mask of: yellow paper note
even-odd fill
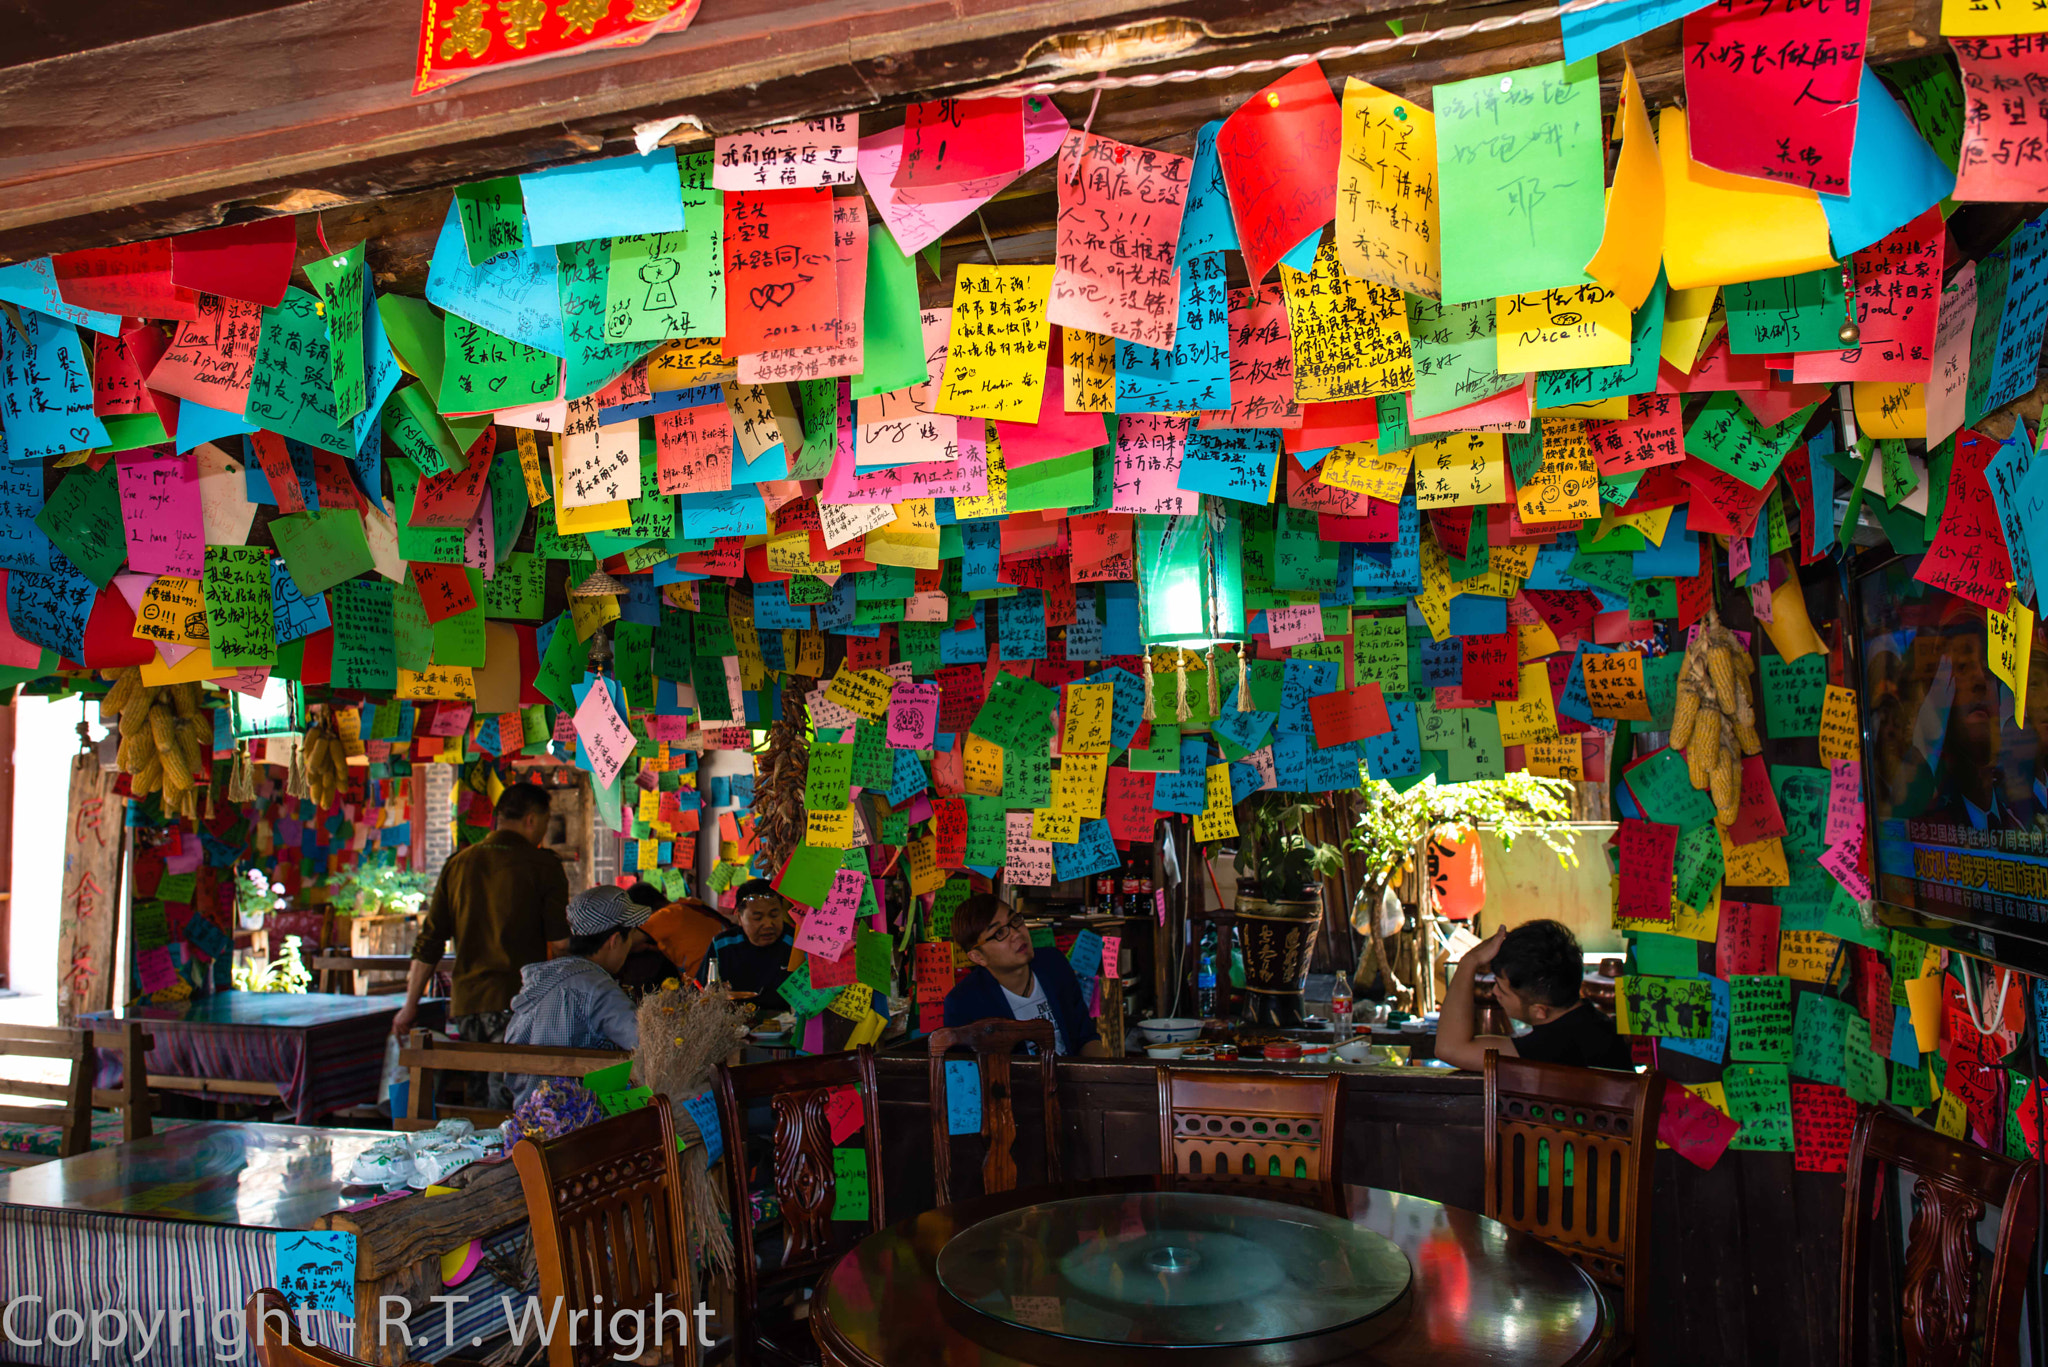
[[[174,667],[165,665],[160,654],[154,654],[139,667],[143,686],[160,687],[176,683],[193,682],[231,677],[240,671],[235,666],[215,666],[208,647],[200,645],[183,656]]]
[[[815,678],[822,674],[825,666],[825,646],[824,633],[816,631],[787,631],[785,635],[785,658],[794,660],[792,672]],[[795,638],[792,652],[791,637]]]
[[[1715,313],[1720,291],[1718,286],[1704,286],[1687,290],[1667,290],[1666,313],[1660,340],[1660,358],[1683,373],[1690,374],[1705,348],[1709,324]]]
[[[1603,513],[1598,536],[1604,536],[1615,527],[1627,527],[1636,530],[1652,543],[1661,546],[1674,511],[1670,506],[1633,514]]]
[[[1597,283],[1502,297],[1496,301],[1497,370],[1505,374],[1548,370],[1625,365],[1631,360],[1631,309],[1618,293]]]
[[[1558,728],[1547,668],[1541,661],[1521,665],[1519,673],[1519,694],[1518,699],[1498,702],[1496,708],[1500,739],[1504,745],[1526,744],[1557,736]]]
[[[524,428],[515,430],[518,457],[530,506],[538,506],[551,497],[544,479],[536,432]]]
[[[1416,468],[1417,506],[1422,509],[1503,503],[1507,501],[1504,447],[1499,433],[1460,432],[1419,441],[1410,448]]]
[[[1720,904],[1720,897],[1717,890],[1701,907],[1693,907],[1674,897],[1672,904],[1673,918],[1670,928],[1672,934],[1702,942],[1712,942],[1717,939]]]
[[[1831,969],[1838,980],[1846,975],[1847,963],[1838,961],[1840,942],[1839,937],[1823,931],[1789,930],[1781,932],[1779,952],[1779,974],[1801,981],[1817,983],[1828,981]]]
[[[1809,654],[1820,653],[1825,649],[1811,625],[1798,577],[1792,576],[1772,593],[1772,618],[1763,624],[1768,635],[1785,661],[1789,662]]]
[[[673,339],[655,350],[648,358],[648,381],[653,393],[700,387],[737,378],[737,359],[724,357],[722,338],[712,337]]]
[[[1315,470],[1316,479],[1324,485],[1366,495],[1384,502],[1398,502],[1404,492],[1413,462],[1411,452],[1406,448],[1382,453],[1376,440],[1339,445],[1329,451]]]
[[[558,498],[554,503],[558,534],[565,537],[628,527],[632,520],[628,501],[624,499],[566,509]],[[555,487],[560,489],[563,475],[562,442],[558,439],[550,443],[551,471]]]
[[[1195,817],[1193,836],[1194,840],[1206,842],[1229,838],[1239,834],[1231,798],[1229,764],[1209,765],[1206,772],[1204,810]]]
[[[1532,775],[1578,780],[1584,779],[1582,739],[1579,734],[1550,736],[1534,739],[1525,743],[1525,769]]]
[[[943,879],[936,862],[936,835],[929,831],[913,839],[906,850],[913,897],[936,891]]]
[[[1940,1133],[1953,1140],[1961,1141],[1965,1135],[1968,1115],[1966,1105],[1955,1093],[1944,1091],[1939,1100],[1935,1122],[1935,1126]]]
[[[828,1009],[846,1019],[858,1023],[871,1013],[869,1009],[873,996],[873,989],[869,984],[857,982],[847,985],[835,996]]]
[[[1075,844],[1078,840],[1082,815],[1078,810],[1049,807],[1033,810],[1031,838],[1061,844]],[[1058,799],[1058,772],[1054,776],[1054,801]]]
[[[1685,111],[1671,106],[1661,111],[1658,132],[1665,187],[1664,265],[1669,286],[1680,290],[1799,274],[1833,265],[1827,220],[1816,191],[1760,179],[1738,176],[1701,165],[1691,159]]]
[[[1046,313],[1054,266],[990,266],[963,264],[957,268],[956,288],[943,383],[934,407],[941,414],[1037,423],[1050,341]]]
[[[1441,298],[1436,143],[1433,112],[1357,78],[1346,78],[1342,101],[1342,139],[1339,163],[1335,234],[1340,264],[1345,274],[1433,300]]]
[[[1607,197],[1606,224],[1600,248],[1586,267],[1589,276],[1617,293],[1630,310],[1639,309],[1653,289],[1661,263],[1665,230],[1665,200],[1662,168],[1649,115],[1631,63],[1626,62],[1617,118],[1621,126],[1622,147]]]
[[[1065,394],[1064,406],[1068,412],[1113,412],[1115,408],[1115,339],[1107,335],[1070,327],[1062,329],[1062,347]]]
[[[852,849],[855,824],[854,808],[850,807],[831,810],[807,808],[805,843],[818,848]]]
[[[1108,752],[1111,748],[1111,728],[1115,686],[1111,683],[1094,684],[1070,684],[1064,689],[1065,713],[1061,744],[1062,756],[1077,755],[1088,752]]]
[[[200,580],[164,574],[153,580],[144,594],[136,613],[133,635],[138,638],[178,645],[203,645],[209,640]]]
[[[1413,600],[1434,640],[1440,643],[1449,636],[1448,605],[1452,589],[1446,556],[1433,535],[1421,538],[1419,557],[1423,590]]]
[[[841,563],[835,559],[815,559],[811,553],[810,531],[798,529],[771,535],[766,542],[766,556],[768,568],[775,573],[819,577],[841,574]]]
[[[395,696],[402,700],[444,700],[475,701],[475,692],[471,667],[465,666],[435,666],[418,672],[402,668],[397,669],[397,687]]]
[[[1560,652],[1561,646],[1553,630],[1544,621],[1516,625],[1518,653],[1517,658],[1521,661],[1535,660]]]
[[[1987,616],[1989,664],[1994,675],[2006,684],[2014,696],[2013,717],[2015,724],[2024,725],[2026,699],[2035,614],[2016,595],[2011,598],[2009,612],[1989,611]]]
[[[826,693],[827,699],[871,721],[880,720],[886,712],[895,681],[889,675],[879,670],[850,671],[843,668],[828,683]]]
[[[2048,32],[2048,13],[2029,0],[1942,0],[1939,34],[1976,37]]]
[[[619,619],[620,611],[616,595],[606,594],[595,597],[569,596],[568,603],[578,641],[588,641],[599,628]]]
[[[1000,441],[993,426],[986,426],[986,460],[987,490],[986,495],[955,499],[956,519],[967,520],[1007,515],[1007,467],[1003,460]]]
[[[1726,831],[1722,829],[1719,833],[1723,849],[1724,884],[1739,887],[1780,887],[1790,885],[1789,871],[1781,840],[1777,836],[1743,845],[1734,845],[1729,842]]]
[[[966,735],[966,743],[962,758],[965,791],[972,794],[988,796],[1000,795],[1003,785],[1004,753],[1000,746],[970,731]]]
[[[1925,439],[1927,432],[1926,388],[1924,384],[1896,382],[1857,381],[1853,383],[1853,406],[1861,432],[1873,438]]]
[[[1341,402],[1400,392],[1414,386],[1414,374],[1406,311],[1401,293],[1392,287],[1348,276],[1339,268],[1334,244],[1325,241],[1316,254],[1311,272],[1305,273],[1282,264],[1279,271],[1293,346],[1294,396],[1298,402]]]
[[[1517,490],[1517,510],[1524,524],[1590,520],[1599,516],[1598,473],[1582,420],[1556,419],[1543,423],[1540,465]]]
[[[1861,759],[1859,720],[1857,710],[1857,695],[1854,689],[1831,684],[1826,687],[1824,706],[1818,733],[1819,754],[1822,761]]]

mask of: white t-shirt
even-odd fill
[[[1057,1055],[1068,1056],[1069,1049],[1063,1033],[1050,1007],[1048,998],[1042,982],[1033,974],[1030,996],[1020,996],[999,985],[1016,1020],[1045,1020],[1054,1026]]]

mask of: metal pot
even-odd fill
[[[1316,925],[1323,913],[1320,900],[1274,901],[1241,896],[1235,911],[1237,930],[1242,944],[1248,1000],[1246,1017],[1254,1023],[1287,1029],[1301,1024],[1304,1015],[1303,995],[1312,957]]]

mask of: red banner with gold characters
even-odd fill
[[[606,48],[637,46],[660,34],[682,31],[692,22],[702,0],[422,0],[421,30],[414,94],[423,94],[474,75],[547,58]]]

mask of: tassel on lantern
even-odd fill
[[[1215,645],[1207,647],[1206,658],[1208,716],[1213,719],[1219,715],[1220,709],[1218,694]]]
[[[1151,648],[1147,646],[1142,652],[1143,688],[1143,701],[1142,716],[1145,721],[1155,720],[1155,705],[1153,692],[1154,678]]]
[[[1246,659],[1247,650],[1244,644],[1240,643],[1236,650],[1238,682],[1236,696],[1236,707],[1239,712],[1252,711],[1248,695],[1248,669]]]
[[[1176,647],[1175,653],[1176,686],[1176,706],[1177,722],[1184,724],[1190,720],[1191,715],[1187,694],[1187,662],[1185,653]]]

